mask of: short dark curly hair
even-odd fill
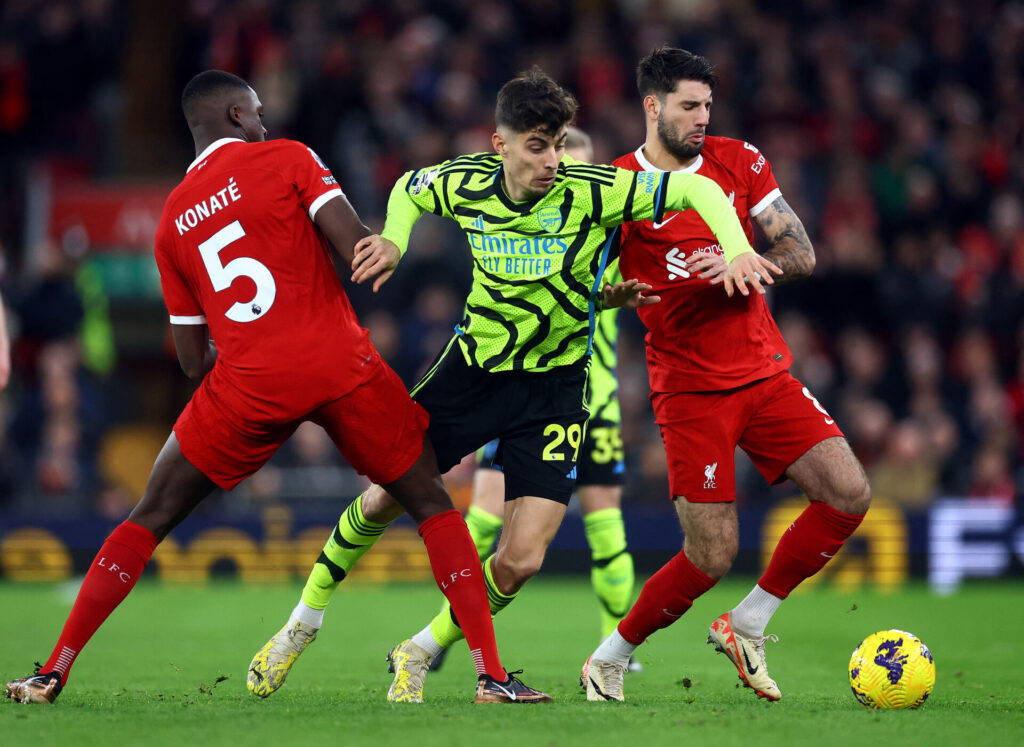
[[[714,72],[714,66],[704,57],[679,48],[664,45],[653,50],[639,62],[637,69],[637,87],[642,98],[652,94],[662,100],[667,94],[674,92],[679,80],[692,80],[706,83],[713,91],[718,83],[718,77]]]
[[[518,133],[539,129],[546,134],[553,135],[574,119],[578,106],[576,98],[535,65],[506,83],[498,93],[495,114],[495,121],[498,128],[507,128]]]
[[[196,75],[188,82],[183,90],[181,101],[182,109],[187,119],[191,121],[197,107],[211,96],[232,90],[251,90],[250,84],[243,79],[233,74],[219,70],[207,70]]]

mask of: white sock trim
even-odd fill
[[[289,620],[290,625],[296,621],[301,622],[318,630],[322,627],[325,610],[321,609],[320,610],[310,607],[301,600],[294,609]]]
[[[599,660],[617,664],[624,666],[628,665],[629,660],[637,646],[628,642],[620,635],[616,629],[603,641],[593,653],[592,658]]]
[[[732,625],[735,630],[744,636],[757,638],[763,636],[766,628],[772,617],[779,607],[783,600],[762,589],[759,585],[755,585],[749,594],[731,612]]]
[[[443,648],[433,637],[430,630],[430,625],[429,625],[411,638],[412,642],[424,649],[432,658],[440,654]]]

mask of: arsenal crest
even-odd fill
[[[543,229],[549,233],[555,233],[562,227],[562,217],[561,210],[557,207],[552,206],[541,209],[537,214],[538,219]]]

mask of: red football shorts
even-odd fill
[[[262,467],[303,421],[309,420],[323,427],[349,464],[376,484],[387,484],[401,477],[421,455],[429,417],[428,413],[410,398],[400,378],[377,354],[368,367],[366,378],[351,392],[289,422],[263,423],[240,399],[224,397],[204,380],[176,422],[174,431],[185,458],[221,488],[229,490]]]
[[[788,467],[817,443],[843,434],[834,421],[803,384],[786,371],[748,386],[724,392],[687,393],[651,393],[651,401],[667,454],[671,494],[693,502],[727,502],[735,500],[735,449],[738,444],[745,451],[767,481],[772,484],[783,481]]]

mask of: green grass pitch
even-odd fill
[[[424,705],[388,705],[384,655],[394,643],[418,630],[437,608],[441,595],[427,584],[344,585],[331,606],[322,634],[297,664],[284,688],[264,701],[249,695],[244,685],[249,658],[286,619],[298,595],[298,586],[255,587],[220,581],[204,586],[170,586],[144,581],[98,633],[76,665],[69,687],[53,707],[27,706],[0,699],[0,727],[4,744],[115,745],[386,745],[719,745],[940,745],[1024,743],[1024,640],[1024,584],[971,584],[948,598],[935,597],[919,584],[886,596],[870,590],[842,593],[821,588],[794,596],[784,604],[770,628],[780,639],[767,647],[770,670],[783,692],[783,701],[769,705],[740,687],[730,663],[704,643],[708,623],[744,595],[752,579],[726,581],[711,591],[676,625],[653,636],[638,652],[646,671],[626,676],[626,704],[587,703],[576,683],[580,666],[597,642],[596,604],[584,578],[537,578],[496,622],[502,658],[508,668],[525,668],[524,680],[556,698],[552,706],[477,706],[471,703],[475,677],[464,643],[457,646],[443,670],[428,677]],[[851,650],[868,633],[894,626],[920,635],[935,656],[938,675],[934,694],[918,712],[874,712],[863,709],[850,694],[846,669]],[[33,660],[46,658],[69,608],[74,587],[0,584],[4,629],[0,651],[0,674],[5,680],[29,672]]]

